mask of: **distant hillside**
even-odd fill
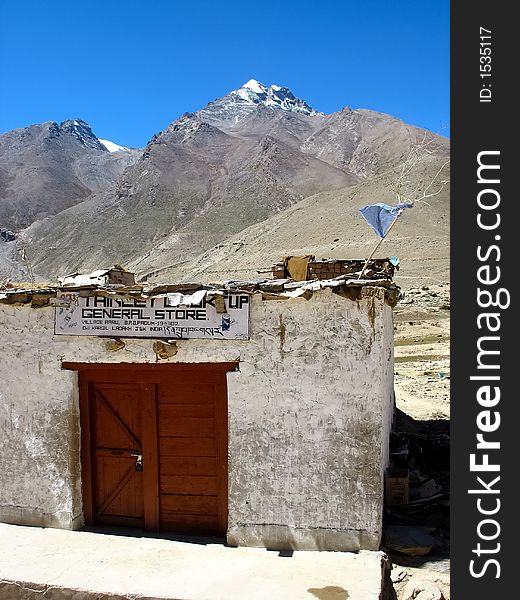
[[[69,120],[62,123],[49,122],[11,131],[0,136],[0,226],[16,230],[27,226],[34,221],[53,215],[87,198],[91,193],[105,190],[114,184],[127,166],[135,162],[140,152],[128,149],[117,152],[110,152],[93,133],[89,125],[82,120]]]
[[[391,189],[396,176],[394,171],[416,146],[429,139],[428,152],[408,176],[408,188],[424,187],[449,154],[449,141],[379,112],[345,109],[330,115],[319,113],[283,86],[266,86],[253,80],[195,113],[187,113],[151,139],[135,164],[128,165],[113,186],[99,187],[81,201],[44,220],[37,221],[21,233],[16,243],[19,252],[23,246],[35,272],[49,279],[66,272],[90,270],[115,263],[126,264],[144,276],[172,279],[213,278],[233,273],[232,278],[256,274],[256,267],[267,267],[285,253],[311,252],[322,256],[365,257],[377,238],[361,219],[358,208],[370,202],[386,201],[394,204],[396,197]],[[402,236],[402,260],[422,249],[435,261],[448,236],[448,188],[428,204],[409,209],[394,232]],[[101,155],[113,156],[128,153],[94,150]],[[4,274],[13,265],[4,261]]]
[[[268,276],[259,274],[258,270],[266,270],[283,256],[313,254],[318,258],[367,258],[379,239],[362,218],[359,209],[367,204],[377,202],[395,203],[394,185],[399,170],[392,170],[353,186],[330,192],[323,192],[310,196],[282,212],[262,222],[249,227],[193,258],[176,264],[168,263],[170,241],[166,240],[147,255],[129,264],[130,268],[139,272],[149,281],[214,281],[230,279],[245,280]],[[449,216],[450,210],[449,187],[445,186],[439,194],[406,210],[381,245],[376,255],[380,257],[395,255],[401,260],[400,270],[396,274],[396,281],[403,287],[419,286],[427,282],[449,282]],[[432,179],[445,162],[446,157],[437,155],[424,158],[414,171],[413,182],[422,190]],[[443,174],[449,177],[449,168],[444,168]]]

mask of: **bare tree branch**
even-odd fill
[[[449,179],[438,180],[444,169],[450,164],[450,159],[446,160],[426,186],[421,193],[421,183],[417,184],[413,189],[407,189],[410,183],[408,176],[418,167],[425,157],[432,155],[435,152],[433,146],[437,140],[431,133],[426,131],[423,135],[421,140],[410,148],[406,157],[401,166],[400,172],[392,188],[397,198],[398,203],[405,201],[414,203],[421,202],[429,206],[425,199],[436,196],[441,193],[442,189],[449,183]],[[439,186],[432,189],[436,184]]]

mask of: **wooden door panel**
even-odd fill
[[[141,404],[140,389],[135,386],[108,386],[104,384],[98,384],[93,387],[95,434],[95,448],[129,449],[138,452],[142,452],[141,436],[142,431],[141,414]]]
[[[141,388],[135,384],[119,384],[91,383],[90,388],[90,403],[92,418],[92,461],[95,477],[95,487],[93,495],[95,521],[99,523],[117,523],[117,519],[121,518],[121,524],[126,524],[130,521],[137,525],[144,525],[144,496],[142,472],[136,470],[137,455],[143,455],[142,438],[142,415]]]
[[[170,437],[162,436],[159,440],[159,451],[161,457],[173,456],[202,457],[216,457],[217,445],[215,438],[191,437]]]
[[[171,417],[168,412],[159,407],[158,415],[159,417],[159,436],[189,437],[211,437],[215,436],[215,420],[211,418],[181,417]]]
[[[104,517],[123,517],[144,520],[144,505],[142,472],[135,472],[135,459],[131,457],[118,457],[103,455],[97,457],[96,470],[97,475],[96,498],[96,516],[98,521],[103,521]]]
[[[164,475],[190,475],[195,476],[206,475],[217,476],[217,461],[215,457],[194,457],[190,456],[184,457],[175,457],[169,456],[160,458],[160,472]]]
[[[216,536],[221,535],[221,528],[219,524],[219,518],[215,516],[195,515],[191,515],[171,513],[165,511],[161,513],[161,529],[178,532],[176,533],[191,535],[198,534],[202,536]]]
[[[143,526],[148,529],[159,529],[205,535],[224,535],[227,527],[227,419],[225,370],[206,365],[171,369],[140,365],[134,370],[104,366],[97,371],[92,365],[80,374],[80,394],[82,437],[82,452],[88,451],[83,460],[84,471],[90,473],[90,488],[84,492],[86,522]],[[143,457],[142,470],[136,470],[136,454]]]
[[[188,514],[214,516],[218,516],[218,501],[217,496],[167,495],[161,495],[161,506],[163,511],[172,514]]]
[[[161,383],[158,387],[159,444],[160,460],[159,464],[160,514],[162,528],[182,533],[188,531],[210,535],[224,534],[227,526],[227,416],[225,397],[225,373],[221,373],[220,381],[213,375],[211,380],[204,379],[204,374],[193,372],[193,381],[176,382],[169,385]]]
[[[163,418],[171,419],[175,420],[179,418],[214,418],[215,414],[215,407],[213,403],[209,404],[203,404],[188,403],[184,404],[169,404],[160,406],[159,411]]]
[[[209,383],[204,384],[200,383],[179,383],[174,380],[169,384],[163,384],[158,386],[158,402],[161,404],[188,404],[190,403],[203,404],[207,403],[214,404],[214,385]],[[195,377],[200,378],[197,374]]]
[[[165,475],[161,473],[159,482],[161,494],[177,494],[200,495],[214,495],[218,494],[219,488],[219,481],[217,476],[193,476]]]

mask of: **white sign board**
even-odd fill
[[[249,317],[250,297],[246,294],[230,294],[224,297],[206,295],[206,291],[200,291],[190,296],[175,294],[143,300],[101,296],[81,297],[77,292],[63,292],[56,298],[55,321],[55,335],[76,335],[184,339],[249,339]],[[219,309],[225,312],[217,312],[218,303]]]

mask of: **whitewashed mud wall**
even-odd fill
[[[229,447],[229,543],[284,548],[353,550],[378,548],[380,542],[383,500],[383,473],[387,460],[393,401],[393,336],[392,309],[384,300],[383,288],[364,288],[361,300],[350,300],[323,289],[309,299],[263,300],[259,294],[252,297],[251,341],[178,340],[178,353],[161,363],[240,361],[240,371],[228,373]],[[107,339],[53,335],[54,309],[0,305],[0,327],[3,333],[0,368],[0,521],[75,529],[83,524],[81,496],[80,445],[77,375],[61,368],[62,362],[124,362],[155,363],[158,359],[152,347],[154,340],[127,339],[125,348],[116,352],[106,351]]]

